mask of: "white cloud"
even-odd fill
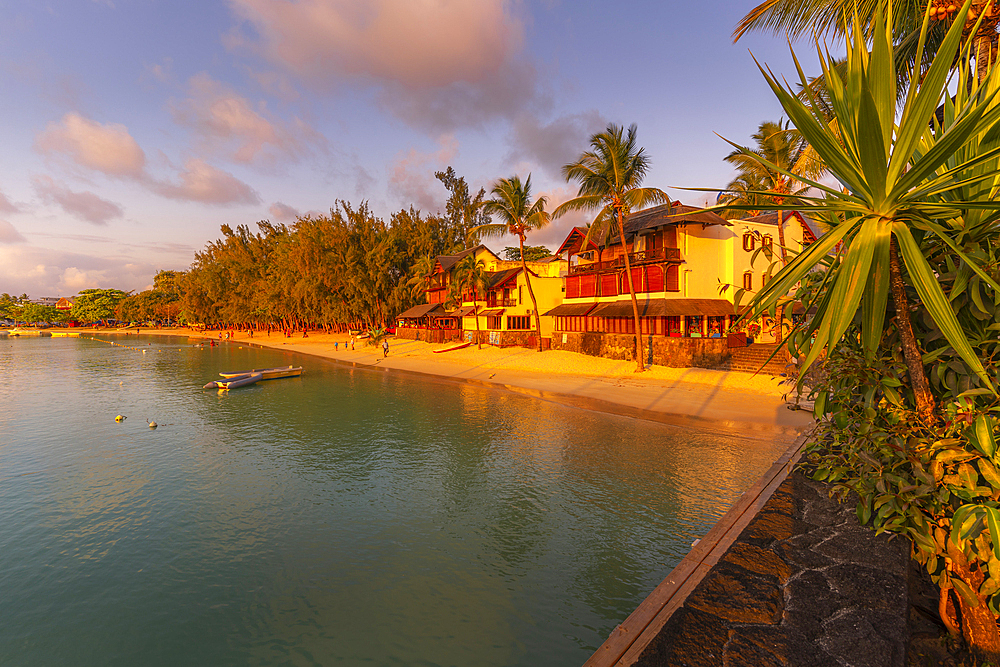
[[[95,288],[107,284],[107,271],[82,271],[76,267],[68,267],[62,272],[58,284],[62,293],[76,293],[84,289]]]
[[[26,240],[10,222],[4,220],[0,220],[0,244],[12,244],[25,242]]]
[[[189,82],[189,98],[173,105],[173,113],[176,123],[192,128],[198,137],[203,150],[224,153],[230,159],[243,164],[264,160],[271,163],[278,157],[297,158],[309,152],[311,146],[324,147],[325,139],[298,117],[287,123],[273,117],[263,102],[254,105],[230,88],[215,80],[204,72],[191,78]]]
[[[36,192],[44,202],[58,205],[66,212],[96,225],[106,225],[109,220],[122,217],[124,213],[123,209],[116,203],[103,199],[90,191],[75,192],[45,176],[36,176],[32,180]]]
[[[151,184],[151,190],[167,198],[217,205],[244,204],[258,204],[262,201],[255,190],[229,173],[216,168],[196,158],[187,161],[183,170],[180,174],[180,183],[156,182]]]
[[[145,154],[123,124],[112,123],[104,125],[73,112],[69,112],[57,123],[50,123],[47,128],[35,138],[35,147],[45,154],[61,154],[81,166],[101,172],[109,176],[123,178],[143,178],[145,173]]]
[[[70,295],[89,287],[136,290],[150,284],[157,268],[164,268],[122,257],[110,257],[66,252],[22,244],[14,246],[0,246],[0,284],[4,285],[3,291],[14,293],[27,293],[32,296]]]
[[[458,154],[458,142],[453,135],[444,135],[439,138],[439,150],[429,153],[424,153],[412,148],[406,153],[399,155],[393,165],[389,180],[389,190],[399,197],[403,206],[414,205],[423,211],[435,211],[441,208],[441,201],[439,183],[433,173],[442,169]]]

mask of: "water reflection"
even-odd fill
[[[0,500],[11,516],[0,528],[0,579],[14,622],[0,625],[0,642],[18,647],[9,664],[305,663],[580,664],[786,445],[780,441],[752,440],[726,431],[704,433],[573,409],[507,392],[348,367],[280,352],[230,346],[203,349],[160,338],[144,354],[90,341],[56,338],[0,351],[20,390],[1,393],[11,406],[0,423],[0,466]],[[220,371],[294,363],[307,366],[302,378],[272,381],[224,394],[199,389]],[[163,425],[154,432],[144,426],[147,416]],[[129,414],[123,425],[114,423],[114,414]]]

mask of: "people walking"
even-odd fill
[[[384,339],[382,343],[383,355],[384,358],[387,357],[389,349],[389,344],[387,339]]]

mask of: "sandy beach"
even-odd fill
[[[300,332],[289,339],[279,333],[250,335],[240,331],[227,344],[248,344],[292,351],[374,370],[393,370],[428,375],[449,380],[492,385],[572,406],[673,423],[713,422],[733,426],[796,432],[813,423],[810,412],[789,410],[783,395],[790,389],[778,379],[767,374],[653,366],[644,373],[634,373],[634,362],[605,359],[563,351],[536,351],[523,348],[471,347],[437,354],[433,350],[450,347],[390,337],[389,357],[383,358],[382,350],[358,340],[351,351],[349,335],[312,332],[305,339]],[[141,334],[187,336],[194,342],[218,337],[219,331],[199,332],[186,329],[142,329]],[[82,335],[111,336],[135,335],[134,328],[127,333],[123,330],[81,330]]]

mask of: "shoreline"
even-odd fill
[[[433,350],[449,347],[405,339],[389,338],[389,356],[383,359],[381,349],[357,342],[353,351],[349,350],[350,335],[314,333],[287,338],[278,332],[251,337],[245,332],[237,332],[234,338],[223,343],[282,349],[356,367],[400,371],[448,381],[465,382],[500,388],[573,407],[661,422],[679,426],[740,428],[783,433],[793,438],[814,422],[810,412],[789,410],[782,396],[787,390],[769,375],[695,368],[670,368],[654,365],[642,374],[634,373],[634,362],[605,359],[571,352],[549,350],[542,353],[524,348],[469,347],[436,355]],[[218,332],[199,332],[183,329],[144,329],[139,334],[218,340]],[[135,335],[135,330],[78,329],[81,335]]]

